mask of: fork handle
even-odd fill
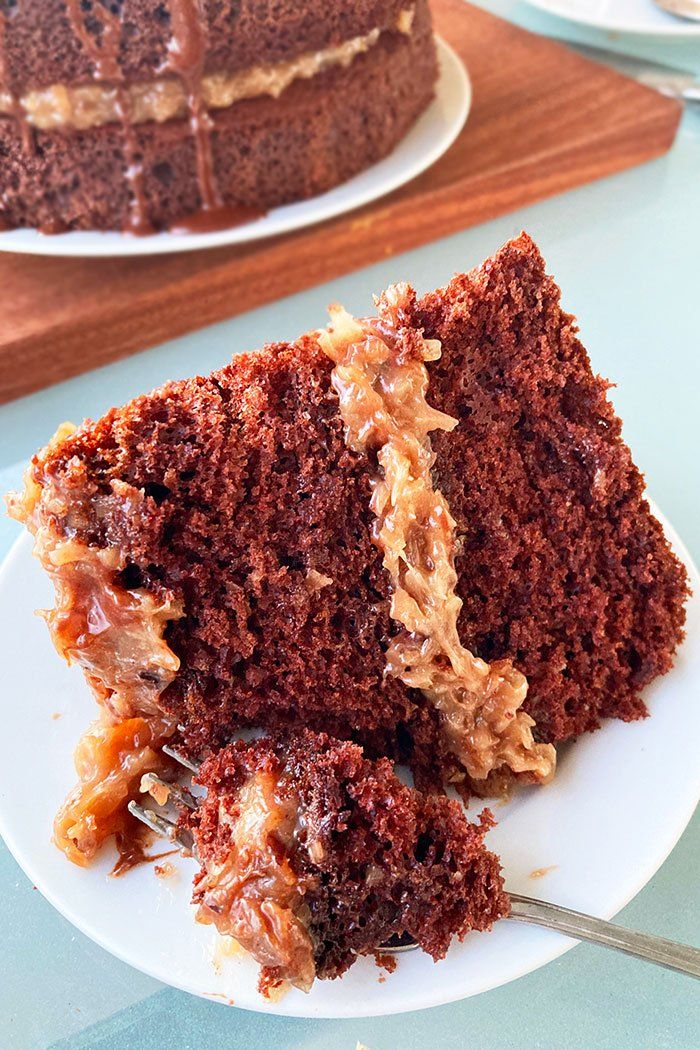
[[[589,941],[619,950],[625,953],[692,976],[700,979],[700,949],[636,931],[550,903],[511,893],[511,919],[550,928],[575,938]]]

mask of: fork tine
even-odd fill
[[[147,773],[142,779],[142,789],[149,790],[149,785],[154,785],[158,788],[162,788],[167,794],[168,799],[172,796],[175,800],[188,808],[193,810],[197,808],[197,801],[193,795],[183,786],[179,784],[166,781],[162,779],[154,773]],[[156,793],[152,793],[156,801],[160,804],[164,804],[156,797]]]
[[[414,939],[405,933],[398,935],[393,935],[390,939],[379,946],[379,950],[388,954],[398,954],[414,950],[419,947]]]
[[[195,774],[200,768],[200,764],[190,759],[186,756],[169,745],[166,744],[161,747],[161,751]]]
[[[144,808],[134,801],[130,801],[128,806],[129,812],[135,817],[159,835],[168,839],[184,850],[192,851],[193,845],[191,837],[180,829],[177,824],[152,810]]]

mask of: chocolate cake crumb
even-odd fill
[[[395,955],[379,952],[375,952],[374,955],[375,962],[378,968],[385,970],[385,971],[390,974],[396,971],[397,965],[397,960]],[[384,980],[386,976],[382,975],[379,980]]]
[[[435,435],[437,481],[446,496],[463,541],[457,563],[463,608],[459,624],[462,641],[486,660],[510,658],[530,682],[525,708],[535,720],[540,740],[561,741],[598,728],[603,718],[637,719],[647,713],[640,691],[669,667],[682,636],[688,587],[685,569],[673,553],[645,497],[643,479],[622,439],[621,424],[606,394],[611,384],[593,374],[573,317],[561,310],[560,293],[532,240],[523,233],[477,270],[455,278],[445,289],[426,296],[417,307],[416,323],[443,342],[443,356],[431,370],[431,403],[461,420],[454,433]]]

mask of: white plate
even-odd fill
[[[272,1005],[256,992],[257,969],[249,958],[221,956],[212,929],[194,923],[188,901],[194,862],[178,859],[178,876],[163,882],[145,865],[116,880],[106,878],[115,858],[110,855],[90,869],[75,868],[50,842],[54,812],[74,782],[71,756],[79,736],[96,711],[80,671],[66,667],[53,652],[46,626],[32,611],[53,604],[50,583],[30,554],[30,538],[18,540],[0,572],[0,666],[3,672],[3,760],[0,764],[0,832],[31,881],[66,918],[108,951],[161,981],[199,995],[274,1014],[316,1017],[368,1016],[413,1010],[458,1000],[513,980],[562,954],[575,942],[550,932],[502,920],[490,934],[473,934],[437,965],[420,951],[400,956],[397,970],[382,983],[374,961],[361,960],[340,980],[316,983],[308,997],[294,989]],[[511,890],[538,895],[607,919],[625,905],[648,881],[671,850],[691,817],[700,792],[700,769],[697,762],[700,716],[696,687],[700,676],[700,578],[676,534],[665,526],[674,548],[688,567],[695,596],[688,605],[687,637],[671,672],[646,692],[651,718],[629,725],[614,721],[565,750],[554,783],[543,789],[529,789],[495,810],[499,823],[489,843],[501,854]],[[532,880],[532,871],[554,866],[547,876]]]
[[[0,233],[0,251],[6,251],[53,256],[135,256],[201,249],[244,243],[290,232],[331,218],[364,205],[391,192],[416,177],[437,161],[453,143],[465,124],[471,105],[471,84],[463,63],[448,44],[436,37],[439,66],[439,77],[433,102],[389,156],[345,183],[320,196],[274,209],[260,219],[228,229],[200,234],[176,234],[166,232],[140,238],[120,232],[80,231],[48,236],[26,228]]]
[[[677,38],[700,37],[700,23],[676,17],[658,7],[652,0],[525,0],[532,5],[552,15],[614,33],[623,33]]]

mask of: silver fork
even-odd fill
[[[511,907],[509,919],[552,929],[575,939],[589,941],[700,979],[700,949],[674,941],[628,929],[613,923],[551,903],[509,892]],[[165,815],[132,801],[129,805],[130,812],[155,832],[171,841],[190,855],[194,851],[191,837]],[[152,783],[171,794],[176,801],[190,808],[195,808],[198,802],[185,788],[165,782],[150,773]],[[380,946],[382,951],[395,954],[418,949],[418,944],[403,936]],[[175,750],[166,746],[162,749],[191,771],[197,771],[197,765]]]
[[[669,13],[678,17],[693,20],[700,20],[700,0],[655,0],[656,5]]]

